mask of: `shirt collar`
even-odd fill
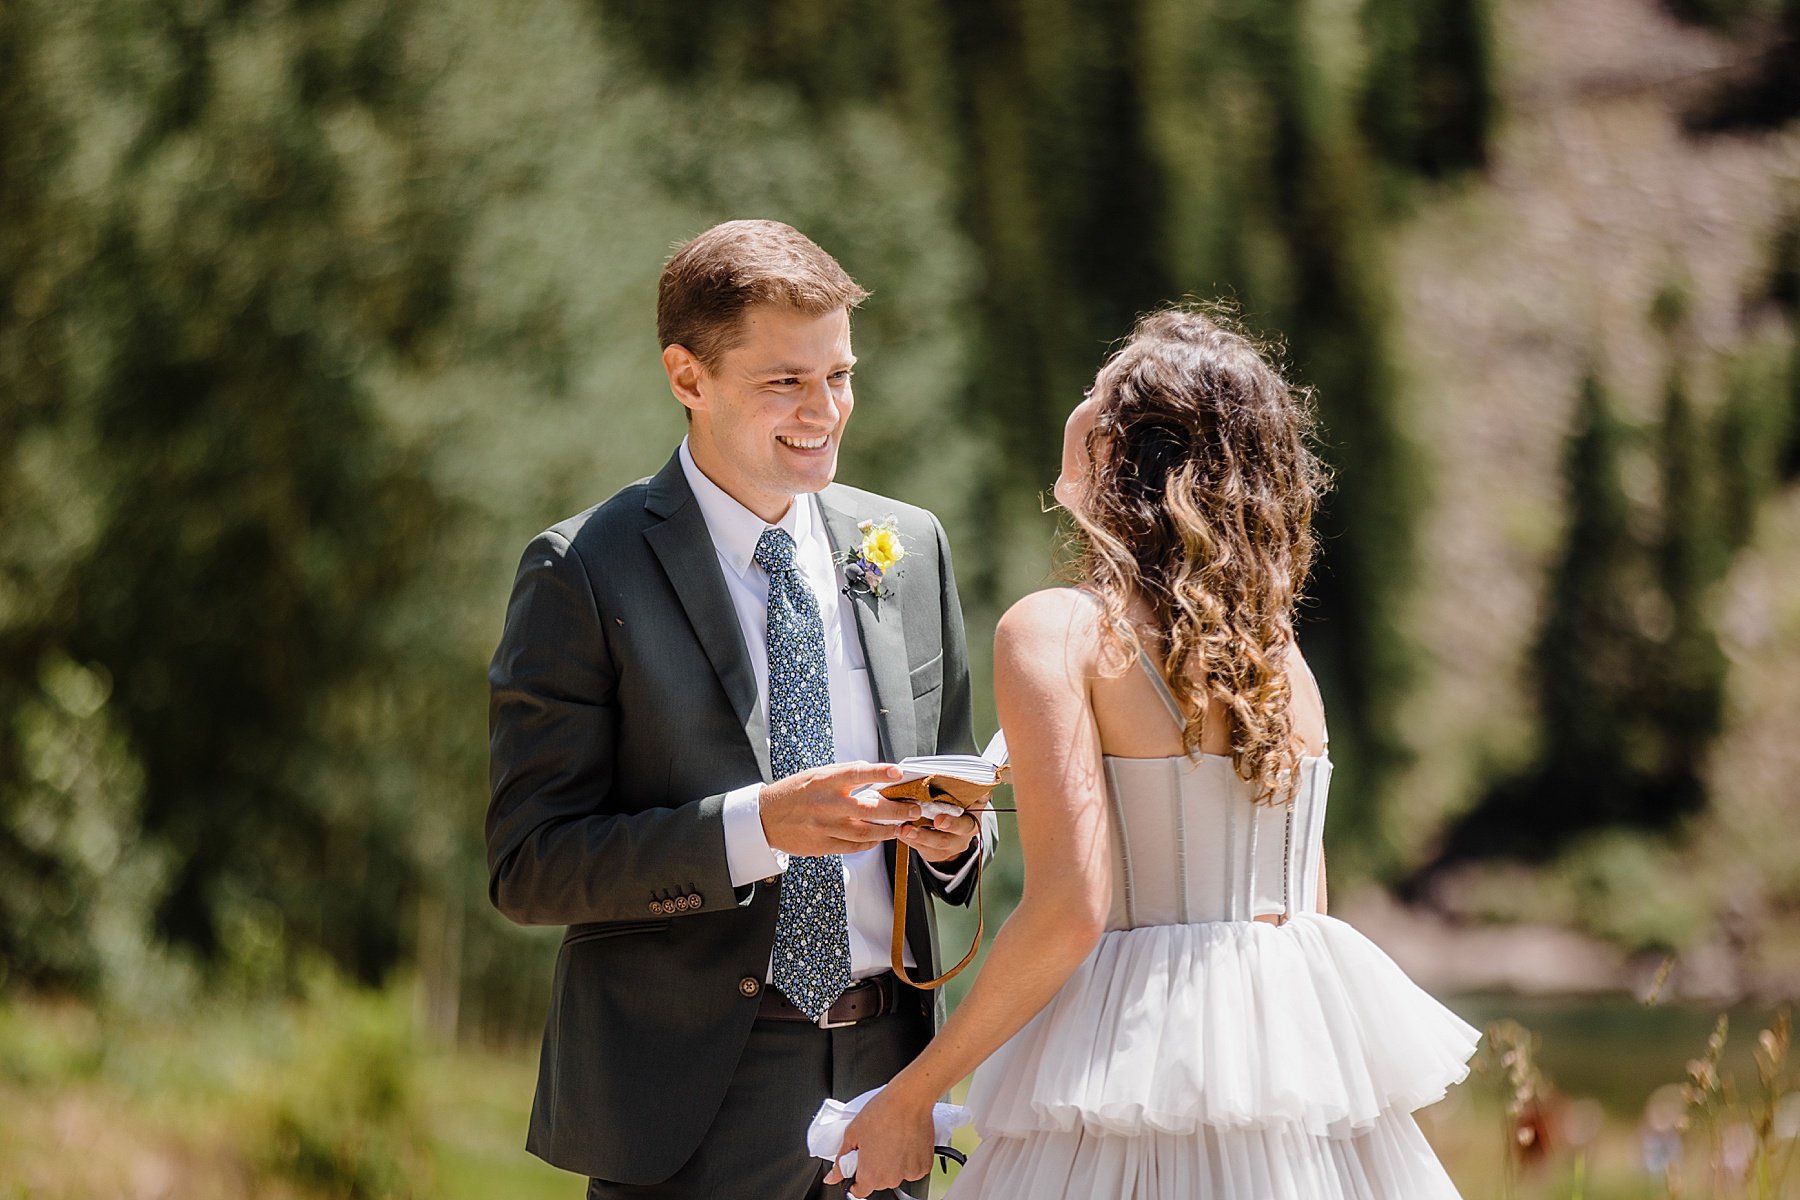
[[[741,577],[747,575],[754,562],[754,551],[765,529],[775,527],[785,529],[795,541],[797,554],[803,555],[823,536],[814,496],[807,494],[798,495],[782,519],[772,527],[713,482],[694,462],[686,437],[677,449],[681,467],[702,513],[716,549],[724,562]]]

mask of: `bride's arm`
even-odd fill
[[[1102,757],[1088,689],[1096,656],[1093,607],[1066,589],[1028,595],[1004,615],[995,636],[995,698],[1009,747],[1025,882],[1020,902],[995,939],[973,987],[927,1050],[889,1086],[930,1102],[969,1073],[1043,1008],[1099,941],[1108,915],[1112,884]]]
[[[1025,877],[1023,897],[996,937],[973,987],[929,1047],[871,1102],[846,1133],[844,1149],[858,1148],[857,1196],[930,1170],[930,1109],[935,1100],[987,1058],[1043,1008],[1097,944],[1107,921],[1112,882],[1102,758],[1088,690],[1099,652],[1092,607],[1070,590],[1051,590],[1023,598],[1002,619],[995,635],[995,697],[1009,746]]]

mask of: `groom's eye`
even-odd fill
[[[847,369],[832,372],[830,379],[835,384],[840,384],[846,383],[853,377],[853,372]]]

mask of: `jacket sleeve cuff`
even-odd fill
[[[952,893],[961,887],[971,874],[982,853],[982,843],[979,832],[963,857],[960,867],[952,874],[947,873],[938,865],[919,856],[918,860],[923,869],[929,872],[941,885],[946,894]]]
[[[729,875],[733,888],[744,887],[766,878],[784,873],[790,856],[769,846],[761,821],[759,797],[763,785],[757,782],[724,794],[722,815]]]

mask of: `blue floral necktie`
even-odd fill
[[[772,776],[779,778],[834,761],[828,668],[819,606],[796,566],[794,541],[786,531],[772,527],[761,534],[753,558],[769,575],[767,614],[769,750]],[[781,885],[772,962],[772,982],[801,1010],[816,1021],[852,982],[845,886],[841,856],[791,857]]]

